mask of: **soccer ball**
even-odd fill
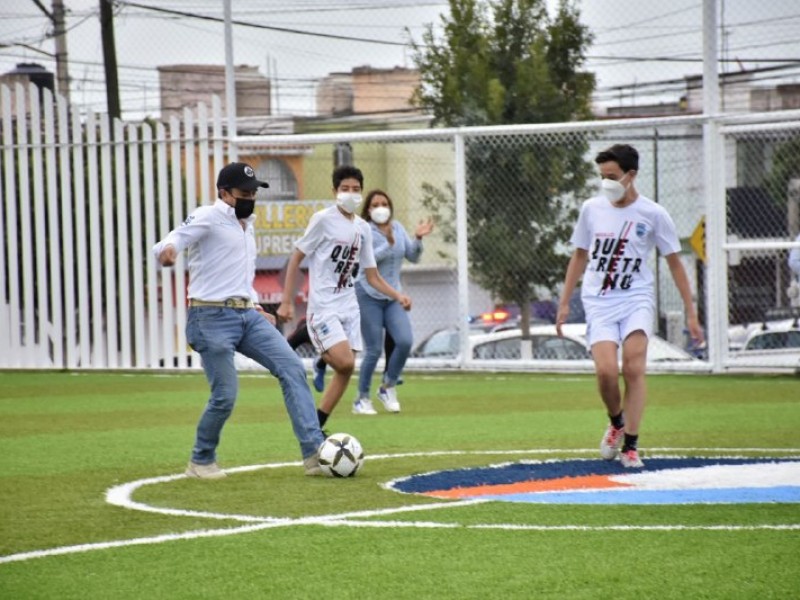
[[[346,433],[336,433],[331,435],[323,442],[318,451],[320,467],[324,474],[334,477],[354,477],[363,464],[364,454],[361,444],[354,436]]]

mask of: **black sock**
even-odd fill
[[[622,453],[630,450],[637,450],[638,440],[638,435],[627,434],[627,432],[624,437],[624,443],[622,449]]]
[[[320,409],[317,409],[317,413],[320,426],[320,428],[324,427],[324,426],[326,422],[329,417],[329,414],[324,412]]]
[[[624,418],[623,413],[621,410],[618,415],[614,416],[609,415],[612,426],[616,429],[620,429],[624,427]]]
[[[321,357],[317,360],[316,364],[316,368],[319,370],[323,371],[326,369],[327,363]]]

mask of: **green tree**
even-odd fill
[[[573,3],[563,0],[550,17],[544,0],[450,0],[450,16],[441,18],[442,35],[438,38],[431,23],[425,30],[420,44],[413,43],[415,63],[422,79],[414,99],[417,105],[431,112],[437,125],[460,126],[566,122],[589,118],[594,75],[580,71],[591,36]],[[588,146],[586,134],[504,136],[493,134],[466,139],[468,238],[471,275],[500,301],[517,303],[521,307],[523,332],[526,338],[530,321],[530,302],[542,288],[553,290],[562,277],[566,263],[565,244],[570,232],[577,198],[582,196],[593,166],[584,159]],[[423,191],[427,207],[442,210],[453,189],[442,192],[428,187]],[[448,235],[446,223],[453,221],[444,214],[442,230]]]
[[[783,212],[787,210],[789,182],[800,177],[800,136],[794,136],[774,148],[771,168],[764,178],[764,185],[776,206]]]

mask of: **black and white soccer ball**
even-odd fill
[[[363,449],[359,441],[352,435],[345,433],[336,433],[329,436],[321,445],[319,449],[319,459],[320,467],[324,474],[333,477],[351,477],[356,475],[363,465],[364,459]]]

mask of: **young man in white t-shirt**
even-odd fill
[[[411,299],[393,288],[379,274],[374,257],[370,226],[355,213],[361,203],[363,176],[360,170],[352,166],[341,166],[333,171],[333,190],[336,197],[336,205],[318,212],[313,215],[303,236],[295,244],[295,249],[289,260],[282,301],[277,312],[278,317],[288,321],[294,317],[294,292],[296,288],[296,275],[301,261],[308,255],[310,286],[308,307],[306,315],[308,329],[312,343],[318,352],[334,370],[334,375],[322,398],[318,411],[321,428],[345,392],[355,366],[355,352],[362,350],[359,306],[355,293],[354,282],[360,268],[369,283],[376,289],[398,302],[408,311],[411,306]]]
[[[644,466],[638,454],[638,435],[646,398],[645,372],[648,337],[652,335],[655,313],[654,277],[646,262],[654,247],[665,257],[674,281],[683,301],[688,329],[693,340],[699,344],[704,336],[693,304],[689,280],[679,257],[680,245],[672,219],[663,207],[640,195],[635,187],[639,159],[638,152],[631,145],[617,144],[598,154],[595,159],[602,179],[600,194],[584,202],[571,239],[575,249],[568,266],[556,323],[559,335],[569,313],[569,300],[579,280],[583,276],[581,296],[586,314],[588,340],[595,365],[599,391],[611,421],[601,440],[600,453],[605,460],[613,460],[618,454],[623,467],[640,468]],[[622,346],[622,373],[625,384],[624,397],[620,393],[618,351]]]

